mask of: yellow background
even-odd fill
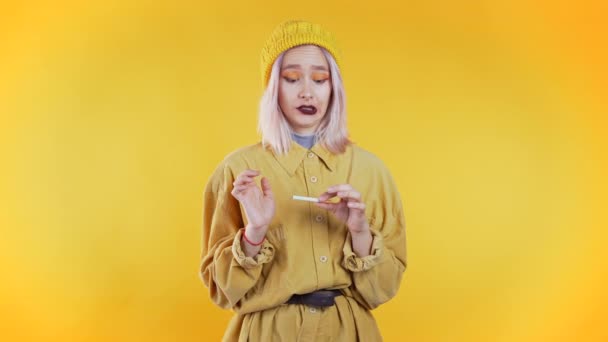
[[[213,168],[233,149],[256,142],[257,105],[261,94],[259,52],[270,31],[284,19],[302,18],[323,24],[337,36],[344,54],[343,65],[352,139],[384,160],[395,177],[404,202],[407,225],[409,266],[398,296],[373,312],[387,341],[608,341],[608,239],[606,219],[608,159],[608,89],[606,4],[602,1],[346,1],[264,2],[124,1],[18,1],[0,4],[0,268],[0,341],[219,341],[232,313],[213,306],[198,276],[202,190]]]

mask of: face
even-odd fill
[[[332,89],[328,62],[319,47],[312,45],[301,45],[293,48],[285,52],[281,65],[279,87],[279,104],[281,109],[294,132],[303,135],[313,135],[326,113],[330,98]]]

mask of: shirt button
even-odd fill
[[[316,313],[317,309],[316,311],[316,308],[312,307],[308,309],[310,310],[309,311],[312,313]]]
[[[315,219],[317,222],[322,222],[323,220],[323,216],[321,215],[317,215]]]
[[[327,256],[321,256],[320,259],[320,261],[324,263],[327,262],[328,258]]]
[[[311,182],[316,183],[318,179],[316,178],[318,177],[313,176],[310,178]]]
[[[308,158],[312,158],[316,155],[315,154],[311,152],[309,153],[308,154]]]

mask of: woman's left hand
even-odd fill
[[[369,231],[369,224],[365,212],[366,205],[361,201],[361,194],[348,184],[341,184],[329,187],[326,192],[325,192],[319,196],[319,203],[314,203],[319,207],[329,210],[340,221],[346,224],[352,235],[370,232]],[[340,202],[336,203],[326,203],[326,201],[336,196],[340,198]]]

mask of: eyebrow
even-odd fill
[[[292,68],[300,69],[301,67],[301,65],[297,64],[289,64],[285,66],[284,65],[283,69],[287,69]],[[317,65],[313,65],[312,68],[314,70],[319,70],[328,71],[328,69],[326,67]]]

